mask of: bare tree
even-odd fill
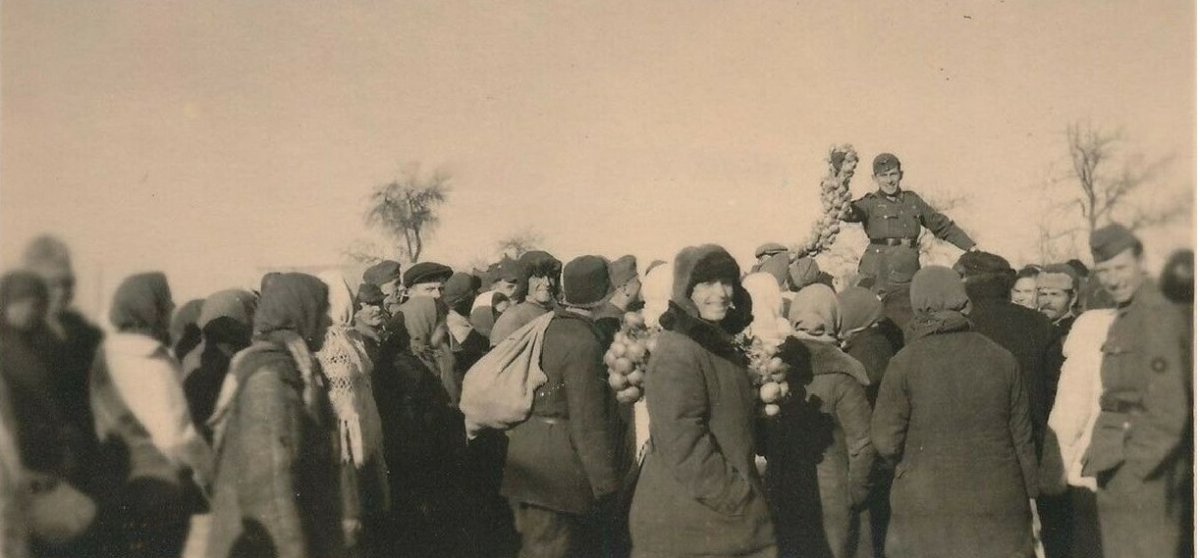
[[[1074,123],[1068,127],[1066,132],[1074,179],[1079,189],[1075,198],[1069,202],[1078,207],[1088,234],[1118,217],[1130,229],[1135,230],[1168,224],[1188,214],[1190,207],[1187,203],[1176,203],[1156,208],[1148,205],[1135,203],[1131,197],[1146,185],[1158,180],[1174,159],[1172,154],[1147,163],[1142,157],[1137,155],[1118,160],[1118,154],[1124,138],[1123,132],[1099,130],[1090,124]]]
[[[399,178],[375,188],[370,197],[370,206],[365,216],[367,226],[380,229],[394,242],[401,257],[413,262],[418,262],[428,237],[440,222],[438,211],[446,201],[450,190],[450,176],[446,171],[438,169],[428,176],[421,176],[419,164],[413,163],[404,170]]]
[[[543,236],[539,233],[531,229],[525,229],[525,230],[515,233],[497,243],[497,249],[500,253],[513,259],[517,259],[523,254],[527,252],[538,248],[543,242]]]

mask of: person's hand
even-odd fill
[[[973,246],[966,251],[970,252],[976,252],[976,253],[981,251],[977,244]]]

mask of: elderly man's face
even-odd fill
[[[873,176],[875,182],[880,191],[889,196],[894,196],[899,190],[903,174],[899,168],[894,167]]]
[[[1054,321],[1066,316],[1070,310],[1074,302],[1074,291],[1055,288],[1042,287],[1037,289],[1037,298],[1039,306],[1039,310],[1050,319]]]
[[[1146,275],[1142,258],[1134,255],[1132,247],[1110,259],[1096,264],[1094,274],[1117,304],[1122,304],[1129,302],[1145,280]]]

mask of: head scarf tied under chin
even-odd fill
[[[355,313],[353,292],[341,272],[334,270],[329,270],[316,275],[328,288],[328,295],[329,301],[328,314],[334,325],[352,325]]]
[[[855,334],[871,327],[881,319],[883,311],[883,305],[880,299],[868,289],[860,287],[849,287],[838,294],[838,301],[840,316],[840,323],[838,329],[838,335],[841,340],[845,341]]]
[[[413,297],[400,306],[405,327],[413,344],[414,352],[418,350],[418,346],[430,347],[440,345],[444,340],[444,334],[439,327],[444,321],[447,311],[438,299],[426,297]]]
[[[165,343],[169,342],[169,326],[173,304],[166,276],[158,271],[134,275],[127,278],[122,282],[115,293],[109,315],[110,322],[118,331],[148,335]]]
[[[320,346],[321,325],[327,313],[328,301],[328,287],[319,279],[310,275],[299,273],[285,273],[277,276],[271,281],[262,294],[254,318],[254,335],[260,338],[269,338],[280,332],[291,332],[306,341],[310,349]]]
[[[966,316],[970,309],[970,302],[959,274],[950,268],[939,266],[931,266],[922,269],[915,274],[911,286],[910,294],[914,316],[908,326],[906,333],[906,341],[910,342],[928,335],[969,328],[970,324]]]
[[[834,342],[836,338],[839,313],[837,297],[834,291],[826,285],[820,284],[812,284],[800,290],[792,301],[789,313],[789,321],[793,326],[795,333],[804,338],[825,342]]]

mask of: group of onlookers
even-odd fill
[[[1156,285],[1145,270],[1141,242],[1117,224],[1092,235],[1093,270],[1076,261],[1015,270],[1003,257],[971,249],[951,268],[930,266],[898,282],[889,276],[864,276],[839,290],[814,260],[765,244],[748,274],[720,245],[697,245],[639,271],[637,259],[584,255],[565,262],[538,250],[468,273],[435,263],[378,262],[352,283],[341,274],[268,273],[257,290],[226,289],[176,308],[166,276],[149,272],[124,279],[112,298],[106,336],[70,308],[74,279],[66,246],[47,236],[30,245],[23,270],[6,273],[0,285],[0,556],[178,556],[195,547],[211,557],[254,556],[1031,556],[1040,544],[1046,556],[1169,556],[1190,553],[1192,255],[1174,257]],[[507,430],[469,430],[460,407],[465,378],[493,347],[540,326],[536,365],[545,378],[534,391],[526,419]],[[641,402],[620,404],[608,384],[605,355],[633,311],[654,335]],[[751,341],[768,344],[788,368],[777,412],[766,412],[747,353]]]

